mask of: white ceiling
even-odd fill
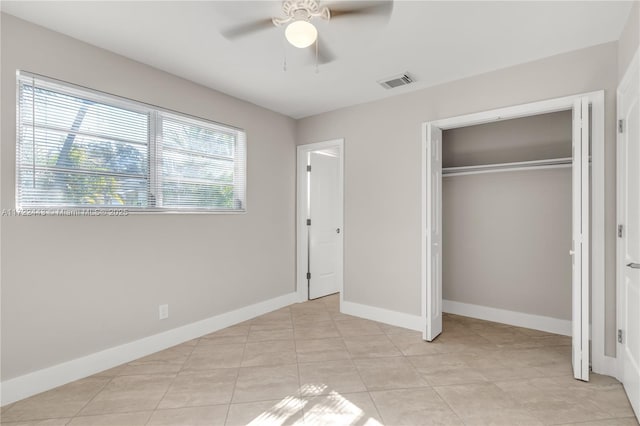
[[[334,62],[322,66],[316,74],[312,56],[283,42],[283,28],[274,28],[231,42],[219,33],[235,25],[280,14],[280,1],[92,1],[4,1],[0,7],[5,12],[267,108],[297,118],[383,98],[589,46],[618,40],[631,7],[631,2],[603,1],[460,2],[456,1],[395,1],[391,19],[387,22],[379,18],[343,18],[332,21],[314,21],[320,33],[336,58]],[[408,70],[418,83],[386,91],[376,81]],[[287,71],[282,71],[285,51],[288,65]],[[344,2],[324,1],[328,5]]]

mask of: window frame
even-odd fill
[[[23,70],[16,70],[16,114],[15,189],[14,205],[17,211],[28,211],[49,212],[62,211],[74,213],[90,210],[126,210],[128,214],[245,214],[247,210],[247,158],[248,152],[246,131],[241,128],[132,99]],[[147,199],[150,206],[142,207],[121,205],[97,206],[28,206],[20,205],[20,171],[25,169],[20,164],[21,127],[20,104],[20,84],[31,79],[31,87],[37,87],[36,81],[45,82],[46,89],[65,95],[86,99],[109,106],[147,115],[148,119],[147,146]],[[235,134],[233,167],[234,171],[234,207],[229,209],[202,207],[159,207],[154,205],[158,199],[157,191],[161,189],[162,174],[158,151],[161,147],[162,127],[163,115],[171,116],[209,129],[218,129],[222,132]],[[118,176],[117,172],[109,175]]]

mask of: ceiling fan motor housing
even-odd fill
[[[330,11],[326,6],[320,7],[317,0],[285,0],[282,7],[285,18],[273,18],[273,22],[276,26],[280,26],[291,21],[304,20],[308,21],[312,18],[318,17],[326,20],[330,19]]]

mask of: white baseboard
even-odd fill
[[[395,326],[423,332],[422,317],[418,315],[412,315],[404,313],[352,302],[342,301],[340,309],[342,313],[359,317]]]
[[[2,406],[117,366],[196,338],[298,302],[298,293],[290,293],[176,328],[125,344],[111,348],[17,377],[0,383],[0,398]]]
[[[565,320],[549,317],[530,314],[482,306],[447,300],[443,300],[443,312],[465,316],[484,320],[496,322],[548,332],[568,336],[572,336],[572,324],[570,320]]]

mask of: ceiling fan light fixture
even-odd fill
[[[318,33],[314,25],[305,20],[296,20],[288,25],[285,31],[286,39],[294,46],[298,48],[305,48],[311,45],[316,41]]]

